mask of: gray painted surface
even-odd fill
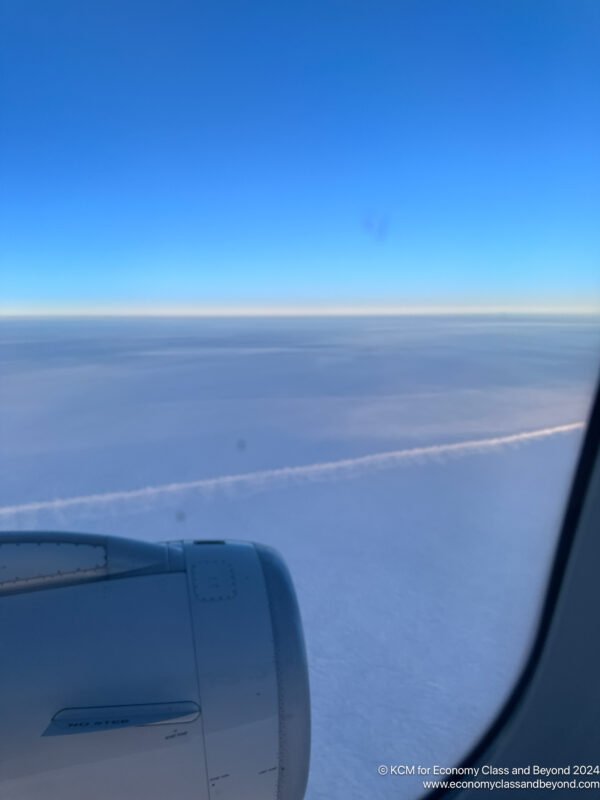
[[[0,796],[5,800],[99,800],[108,796],[121,800],[160,800],[168,796],[188,800],[302,800],[306,783],[309,749],[309,711],[297,705],[308,704],[307,670],[299,615],[289,575],[276,554],[238,542],[151,544],[94,536],[55,534],[0,535],[0,587],[0,639],[4,648],[0,669]],[[296,746],[281,749],[283,723]],[[276,648],[283,648],[284,658],[276,656]],[[279,777],[287,768],[290,778]]]

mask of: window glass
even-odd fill
[[[306,632],[314,707],[310,800],[416,797],[424,791],[420,776],[380,776],[379,765],[453,765],[475,744],[508,696],[531,647],[597,376],[600,348],[598,101],[598,12],[588,3],[313,3],[174,2],[38,3],[5,4],[3,14],[2,239],[0,283],[0,530],[75,530],[151,539],[243,538],[273,545],[283,554],[295,578]]]

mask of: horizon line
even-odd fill
[[[0,319],[23,318],[99,318],[103,317],[168,318],[285,317],[335,317],[390,316],[463,315],[523,314],[534,315],[600,315],[600,305],[569,304],[559,305],[552,304],[522,305],[498,304],[469,304],[375,305],[315,305],[203,306],[199,305],[149,306],[100,305],[96,306],[30,306],[0,307]]]

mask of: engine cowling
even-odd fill
[[[310,713],[306,658],[298,606],[289,573],[275,550],[247,542],[211,541],[152,543],[103,536],[57,533],[0,534],[0,794],[4,800],[98,800],[110,797],[120,800],[301,800],[305,793],[310,749]]]

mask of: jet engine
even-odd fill
[[[305,794],[310,748],[310,712],[306,657],[298,605],[288,571],[275,551],[257,544],[233,541],[193,541],[153,543],[114,537],[66,533],[4,533],[0,535],[0,793],[2,800],[241,800],[301,800]]]

